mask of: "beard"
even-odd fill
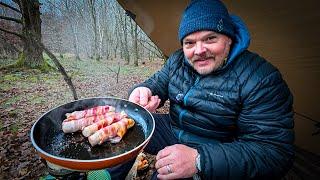
[[[195,55],[190,59],[187,58],[187,59],[189,63],[199,74],[203,75],[207,75],[213,72],[223,65],[224,60],[222,59],[224,58],[215,56],[211,53],[207,52],[206,54],[201,56],[197,55]]]

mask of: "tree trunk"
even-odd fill
[[[95,4],[95,0],[89,0],[90,12],[91,17],[93,22],[94,40],[93,54],[93,58],[94,58],[99,61],[100,59],[99,55],[98,54],[98,37],[97,24],[96,13]]]
[[[134,28],[134,41],[133,39],[134,43],[133,41],[134,51],[134,56],[135,54],[134,61],[134,66],[138,66],[138,57],[139,59],[138,54],[138,50],[137,39],[138,33],[137,28],[138,30],[137,25],[133,20]]]
[[[129,65],[130,61],[130,58],[128,44],[127,40],[128,36],[127,29],[127,19],[125,15],[124,17],[124,27],[123,25],[124,33],[124,43],[123,41],[124,49],[125,65]]]
[[[121,51],[121,57],[123,57],[125,61],[125,65],[128,65],[130,62],[130,57],[128,45],[127,38],[128,38],[127,27],[127,20],[126,15],[123,15],[120,6],[118,9],[118,18],[120,21],[119,23],[122,29],[123,33],[123,39],[121,38],[120,40],[122,48]]]
[[[78,43],[77,31],[76,26],[78,26],[71,23],[71,26],[73,34],[73,44],[75,52],[76,58],[76,60],[81,60],[80,57],[79,53],[79,49],[78,45],[79,41]],[[75,22],[76,24],[78,23],[76,22]]]
[[[23,41],[24,43],[23,52],[24,61],[22,58],[23,65],[28,67],[35,68],[39,68],[43,66],[44,62],[43,55],[42,56],[43,51],[41,48],[37,48],[33,43],[33,39],[39,42],[41,42],[41,28],[40,9],[40,5],[39,1],[35,0],[21,0],[19,4],[21,10],[23,22],[23,30],[22,28],[24,38]]]
[[[67,18],[67,19],[71,26],[72,34],[72,39],[74,50],[76,60],[81,60],[80,57],[79,53],[79,49],[78,44],[79,44],[78,37],[78,33],[77,29],[78,25],[78,22],[70,19],[71,18]],[[64,2],[66,10],[66,15],[68,16],[73,15],[75,15],[70,12],[74,12],[73,11],[72,7],[71,7],[70,8],[70,2],[67,0]],[[72,6],[72,3],[71,5]]]

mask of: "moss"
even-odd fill
[[[18,81],[22,78],[20,77],[15,74],[8,74],[4,76],[2,76],[4,77],[0,79],[3,81],[7,81],[11,82]]]
[[[21,96],[17,96],[19,95],[15,96],[14,96],[10,98],[5,101],[3,106],[4,108],[8,108],[12,106],[12,105],[16,103],[20,100],[21,100]]]
[[[4,83],[0,81],[1,84],[0,89],[0,90],[5,91],[9,91],[12,87],[13,86],[8,83]]]
[[[29,96],[31,97],[27,99],[33,104],[41,104],[45,102],[45,98],[40,96]]]
[[[19,67],[23,67],[25,63],[25,57],[26,59],[25,53],[21,52],[23,53],[20,53],[18,58],[15,64],[17,68]]]
[[[7,70],[9,71],[16,70],[23,67],[24,65],[25,60],[25,56],[24,53],[20,53],[18,59],[12,63],[5,65],[0,67],[0,70]]]
[[[13,63],[11,64],[5,65],[7,66],[2,66],[0,69],[2,70],[6,70],[10,71],[19,70],[26,68],[25,63],[26,57],[24,52],[21,52],[19,55],[18,59]]]
[[[12,134],[16,135],[18,133],[19,129],[20,125],[21,127],[20,123],[18,124],[14,124],[10,125],[9,129]]]
[[[39,76],[29,76],[28,79],[30,82],[35,83],[39,81]]]
[[[41,65],[39,69],[43,72],[47,72],[56,71],[57,69],[50,64],[45,60],[43,64]]]

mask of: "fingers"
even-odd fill
[[[167,157],[160,159],[156,161],[155,166],[156,169],[159,169],[165,166],[173,163],[171,159]]]
[[[139,87],[135,89],[134,89],[130,95],[129,97],[129,101],[136,103],[142,106],[147,109],[151,112],[155,112],[155,111],[159,105],[161,101],[161,99],[156,95],[157,96],[152,96],[152,93],[150,89],[145,87]]]
[[[129,97],[129,101],[136,103],[139,103],[140,97],[140,92],[138,88],[134,89],[131,93]]]
[[[140,91],[140,95],[139,93],[140,97],[139,96],[140,99],[139,104],[142,106],[146,106],[147,105],[149,100],[149,96],[148,92],[144,91]]]
[[[172,161],[174,161],[171,155],[172,153],[169,147],[166,147],[158,153],[156,157],[157,161],[156,160],[155,168],[156,168],[158,173],[159,173],[157,177],[159,179],[176,179],[177,177],[177,173],[176,175],[175,170],[176,170],[173,164],[174,162]]]
[[[150,89],[145,87],[137,87],[139,88],[135,88],[132,92],[129,97],[129,101],[139,104],[143,106],[147,105],[148,101],[152,94]]]
[[[173,179],[178,179],[178,178],[177,174],[173,172],[174,173],[160,174],[158,171],[159,174],[157,176],[158,179],[166,179],[164,180]]]
[[[157,169],[157,172],[162,175],[166,175],[172,173],[173,171],[171,165],[167,165],[163,166],[161,168]]]
[[[156,155],[156,159],[155,168],[158,169],[159,169],[165,166],[165,165],[172,164],[171,160],[173,160],[169,157],[171,153],[171,152],[168,148],[167,146],[166,148],[165,148],[158,152],[157,157]]]
[[[135,95],[137,94],[131,93],[129,97],[129,101],[136,103],[139,103],[139,98],[140,100],[139,96]]]
[[[168,156],[172,153],[171,152],[168,148],[168,147],[165,148],[159,151],[156,157],[157,162],[158,161],[163,158]]]
[[[150,100],[146,106],[143,106],[151,112],[155,112],[155,111],[159,105],[161,101],[161,99],[157,96],[151,96]]]
[[[197,171],[195,164],[196,157],[198,153],[196,149],[180,144],[174,144],[176,145],[168,146],[162,150],[157,154],[156,159],[157,160],[155,166],[159,174],[156,178],[163,179],[169,179],[188,178],[193,176]]]
[[[171,164],[164,166],[158,169],[157,171],[159,174],[157,176],[158,179],[177,179],[177,174],[175,172],[175,167]]]

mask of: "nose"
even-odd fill
[[[204,48],[204,44],[200,41],[198,41],[197,43],[196,41],[195,50],[194,54],[197,55],[201,55],[205,53],[207,49],[206,48],[205,46]]]

